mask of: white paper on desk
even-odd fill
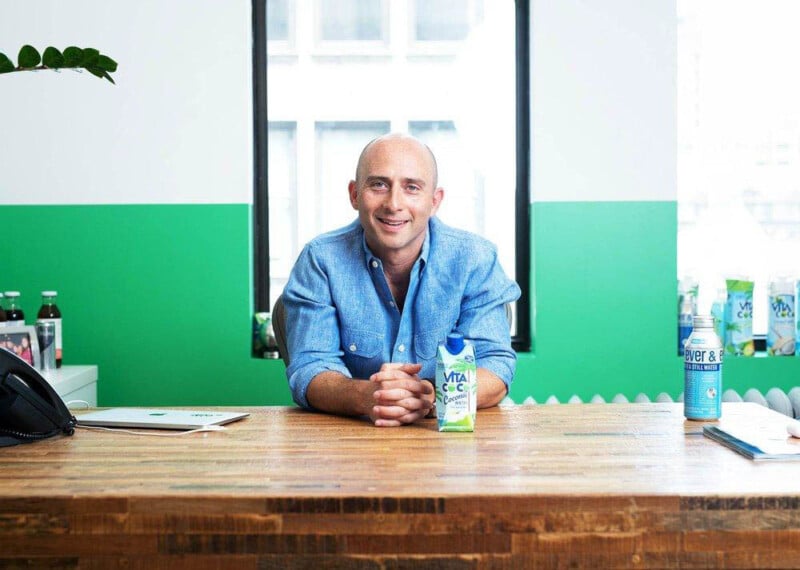
[[[789,436],[786,429],[787,422],[792,420],[777,413],[772,413],[756,418],[747,418],[746,423],[740,423],[741,419],[735,422],[722,420],[718,426],[706,426],[703,431],[714,439],[723,439],[739,451],[744,451],[748,455],[750,450],[742,450],[732,439],[738,440],[760,451],[762,455],[772,457],[759,457],[759,453],[753,453],[754,459],[763,458],[763,459],[796,456],[800,457],[800,441]]]

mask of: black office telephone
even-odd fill
[[[0,348],[0,447],[32,442],[54,436],[60,433],[72,436],[77,422],[62,400],[46,380],[31,366],[24,360],[4,348]]]

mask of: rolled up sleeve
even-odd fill
[[[490,371],[502,380],[509,389],[514,377],[516,363],[516,354],[511,345],[510,328],[505,306],[520,298],[521,291],[518,285],[507,277],[500,264],[495,250],[491,250],[490,255],[475,267],[470,277],[463,299],[457,330],[473,341],[476,353],[477,365]]]
[[[286,373],[293,400],[300,406],[306,409],[311,409],[306,396],[309,384],[318,374],[328,371],[335,371],[347,377],[352,377],[342,359],[336,308],[332,300],[327,275],[314,255],[313,248],[306,246],[300,255],[282,295],[286,313],[287,322],[292,324],[287,327],[287,347],[291,358]]]

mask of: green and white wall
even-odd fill
[[[71,0],[5,0],[0,21],[0,51],[14,57],[21,44],[96,47],[120,62],[115,85],[71,72],[0,75],[0,290],[20,289],[29,318],[37,311],[41,289],[56,288],[65,318],[65,364],[98,364],[100,405],[289,404],[282,362],[251,359],[249,345],[252,308],[252,110],[250,0]],[[675,397],[681,390],[681,362],[675,354],[676,301],[675,0],[641,3],[622,1],[534,0],[532,12],[532,232],[535,345],[532,353],[521,354],[512,399],[603,395],[669,392]],[[753,359],[727,362],[726,387],[791,388],[800,374],[800,359]]]

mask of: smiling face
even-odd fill
[[[418,257],[425,239],[429,220],[436,212],[443,197],[443,190],[436,187],[436,166],[433,156],[427,147],[412,137],[400,135],[388,135],[371,142],[362,153],[358,166],[355,180],[350,182],[349,189],[351,204],[359,213],[359,218],[365,233],[367,243],[373,253],[385,262],[400,263],[410,263]]]

